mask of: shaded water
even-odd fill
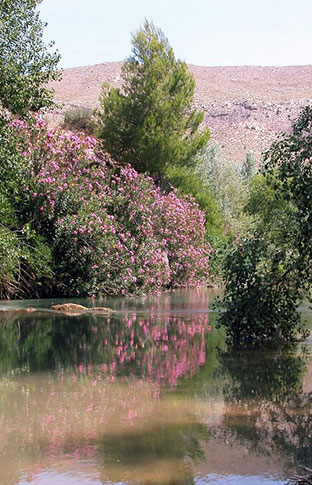
[[[288,352],[227,352],[222,331],[215,329],[215,314],[208,312],[214,295],[212,291],[201,289],[135,299],[114,299],[94,302],[80,299],[75,302],[89,306],[109,306],[117,311],[109,317],[92,314],[76,316],[57,314],[47,311],[52,301],[0,302],[0,309],[34,306],[44,311],[35,313],[15,312],[1,312],[2,328],[0,336],[0,484],[34,484],[186,484],[225,483],[238,484],[268,484],[285,483],[300,464],[312,467],[312,360],[309,354],[310,343]]]

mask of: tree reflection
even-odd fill
[[[176,484],[194,484],[192,470],[185,458],[190,458],[194,460],[202,459],[204,455],[200,443],[209,441],[209,434],[206,427],[195,422],[190,423],[186,422],[184,424],[154,427],[152,423],[148,430],[143,431],[133,428],[120,436],[108,435],[103,436],[100,442],[98,451],[101,455],[102,464],[101,470],[111,469],[111,466],[122,461],[123,473],[118,472],[115,477],[102,472],[101,479],[104,481],[109,480],[126,480],[131,483]],[[138,473],[139,469],[149,463],[151,479],[142,480]],[[164,478],[163,470],[159,469],[160,465],[165,467],[171,464],[175,467],[171,478]]]
[[[285,458],[286,468],[295,466],[299,463],[310,466],[312,457],[312,418],[311,414],[312,400],[312,393],[304,391],[302,383],[306,368],[306,359],[304,354],[298,355],[294,351],[272,352],[220,352],[221,372],[227,374],[229,379],[224,388],[224,397],[226,405],[222,429],[217,432],[230,443],[242,443],[251,451],[269,456],[275,453]]]

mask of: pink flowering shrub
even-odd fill
[[[28,210],[39,232],[52,243],[59,291],[69,295],[79,294],[118,293],[126,294],[155,291],[170,287],[183,286],[194,286],[209,282],[209,257],[210,249],[205,240],[204,216],[193,199],[180,199],[174,191],[163,194],[150,177],[137,173],[130,165],[120,166],[101,153],[96,140],[89,136],[67,132],[63,130],[49,131],[43,119],[36,117],[28,124],[15,120],[11,124],[18,148],[24,157],[26,174],[24,186],[20,188],[28,201]]]

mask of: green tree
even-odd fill
[[[9,109],[13,114],[23,115],[29,110],[37,110],[52,103],[52,91],[43,86],[50,80],[57,79],[59,75],[57,68],[60,56],[57,52],[48,52],[53,43],[46,45],[42,41],[43,30],[46,24],[40,20],[39,13],[36,9],[40,0],[0,0],[0,101],[3,107]]]
[[[42,40],[44,24],[40,19],[37,9],[40,2],[36,0],[0,0],[0,169],[0,298],[27,297],[48,294],[53,276],[51,270],[52,258],[51,251],[43,237],[38,234],[33,226],[32,215],[29,211],[29,191],[25,190],[31,177],[31,165],[21,153],[19,142],[10,129],[10,124],[13,120],[12,113],[21,117],[26,116],[29,110],[36,110],[52,104],[52,91],[43,86],[47,81],[58,78],[57,66],[60,54],[48,52],[52,44],[46,46]],[[15,120],[18,124],[24,122]]]
[[[248,237],[239,241],[228,258],[225,267],[225,278],[226,288],[223,303],[227,310],[220,318],[220,323],[224,325],[231,340],[239,344],[246,341],[259,342],[270,340],[275,342],[292,341],[305,334],[301,325],[301,320],[297,309],[300,302],[311,294],[312,274],[312,107],[306,107],[295,122],[292,134],[284,134],[271,148],[266,154],[262,174],[257,176],[252,183],[247,209],[253,220]]]
[[[132,164],[139,172],[146,172],[152,175],[161,176],[170,165],[191,163],[192,158],[209,140],[209,130],[198,131],[204,114],[191,107],[195,86],[194,76],[188,71],[186,63],[175,59],[174,53],[162,31],[146,20],[143,27],[132,36],[132,54],[122,67],[122,85],[121,89],[104,84],[97,113],[99,137],[103,140],[104,148],[118,161]]]

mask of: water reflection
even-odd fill
[[[192,311],[179,310],[181,295],[167,295],[149,300],[154,302],[150,311],[130,300],[125,301],[124,311],[107,317],[89,314],[74,317],[49,313],[6,313],[2,315],[2,330],[0,337],[0,484],[37,483],[75,483],[174,484],[227,483],[236,479],[236,483],[284,483],[283,479],[291,474],[297,462],[311,466],[312,407],[312,364],[309,356],[296,352],[227,352],[222,334],[215,330],[213,316],[205,312],[209,298],[199,291],[196,311],[196,293],[191,292]],[[182,307],[187,305],[187,292]]]
[[[40,313],[19,315],[7,313],[3,319],[3,330],[0,335],[0,371],[29,372],[58,369],[73,376],[86,375],[96,381],[105,377],[113,380],[117,376],[129,376],[144,377],[147,381],[165,382],[174,387],[179,377],[186,375],[190,376],[196,373],[197,369],[205,363],[205,334],[211,330],[208,314],[199,314],[196,318],[166,317],[139,317],[134,313],[129,315],[105,317],[97,315],[82,315],[74,318],[69,316]]]
[[[307,366],[311,366],[308,356],[304,353],[298,354],[293,350],[291,351],[262,353],[258,352],[220,352],[220,372],[229,376],[229,381],[224,387],[225,410],[222,425],[216,434],[222,433],[222,438],[233,444],[244,443],[250,452],[268,456],[277,455],[285,458],[284,465],[288,474],[295,467],[300,464],[311,466],[312,456],[312,393],[303,389],[303,379]]]
[[[0,451],[12,468],[18,454],[22,469],[27,468],[27,476],[31,475],[42,459],[48,468],[64,456],[80,461],[96,457],[102,481],[140,481],[140,474],[144,474],[143,483],[183,483],[193,483],[192,472],[184,460],[187,456],[194,461],[202,456],[200,440],[208,440],[207,429],[187,412],[182,414],[181,407],[172,401],[163,407],[161,396],[162,389],[176,387],[179,377],[192,377],[205,362],[205,335],[211,331],[208,314],[201,314],[195,318],[165,317],[139,317],[134,313],[108,317],[93,315],[75,317],[45,313],[25,314],[5,314],[0,341],[1,388]],[[15,483],[16,476],[9,481],[5,483]],[[32,457],[37,457],[33,464]]]

